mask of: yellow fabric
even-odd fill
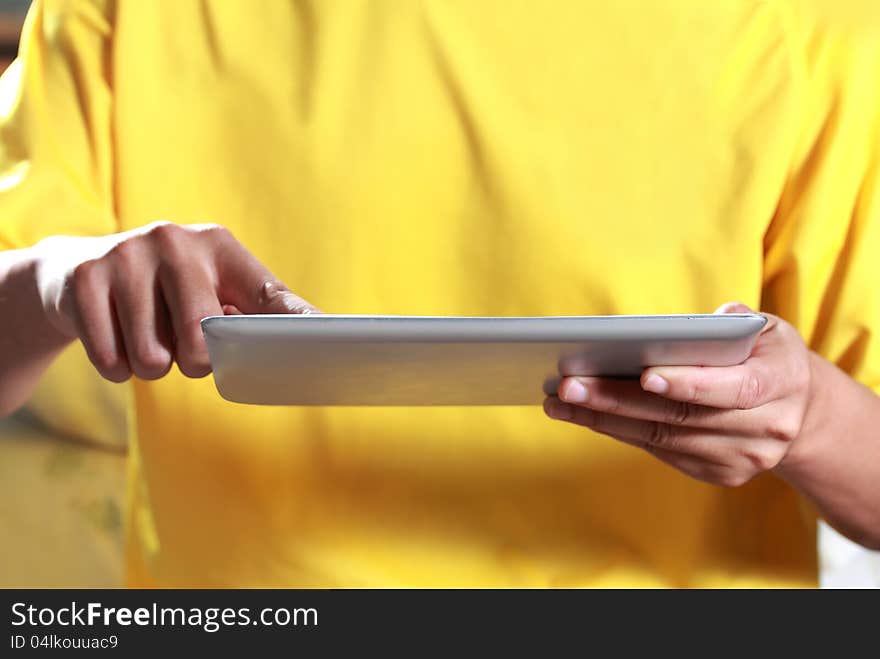
[[[73,344],[60,355],[42,377],[36,390],[26,405],[26,412],[43,426],[59,435],[80,443],[124,453],[127,445],[126,410],[130,394],[129,387],[104,380],[91,365],[82,345],[78,342]]]
[[[38,2],[29,19],[19,73],[5,79],[0,240],[17,247],[53,233],[102,233],[162,219],[222,222],[295,290],[327,312],[510,315],[707,312],[734,298],[794,321],[810,345],[872,387],[880,382],[878,229],[878,49],[865,21],[832,23],[800,2],[476,2],[461,0],[362,2],[46,2]],[[538,408],[308,409],[244,407],[221,401],[210,379],[190,382],[176,372],[160,382],[134,384],[128,539],[128,579],[138,585],[445,586],[812,586],[816,578],[814,523],[791,490],[769,474],[733,491],[691,481],[653,458],[577,427],[549,421]]]

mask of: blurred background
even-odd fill
[[[15,56],[22,21],[31,0],[0,0],[0,70],[4,70]]]
[[[78,344],[72,348],[52,367],[26,409],[0,425],[0,587],[110,587],[123,585],[123,514],[125,493],[126,385],[111,385],[97,377]],[[880,587],[880,553],[864,550],[821,524],[817,540],[820,554],[820,583],[827,587]],[[16,56],[20,32],[30,0],[0,0],[0,71],[4,71]]]

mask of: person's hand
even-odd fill
[[[199,320],[207,316],[242,313],[312,313],[316,309],[291,292],[223,227],[216,225],[178,225],[170,223],[154,223],[138,229],[103,237],[52,237],[37,244],[37,286],[48,321],[65,336],[81,340],[92,363],[105,378],[119,383],[133,375],[147,380],[164,376],[176,360],[181,372],[190,377],[203,377],[211,370]]]
[[[743,364],[727,367],[652,367],[645,370],[639,381],[591,377],[566,377],[560,383],[556,395],[545,400],[544,410],[551,418],[578,424],[645,450],[688,475],[700,480],[725,486],[740,486],[761,472],[774,469],[786,458],[804,428],[813,387],[811,354],[795,329],[780,318],[766,313],[768,319],[748,359]],[[751,309],[742,304],[730,303],[719,308],[720,313],[752,313]]]

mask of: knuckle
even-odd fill
[[[734,470],[727,470],[718,475],[715,481],[718,485],[728,488],[737,488],[741,487],[751,480],[752,476],[743,472]]]
[[[793,441],[799,436],[802,424],[799,416],[794,414],[780,414],[774,415],[768,423],[765,432],[770,438],[789,443]]]
[[[736,407],[740,409],[750,409],[756,406],[763,396],[763,387],[761,378],[755,372],[750,372],[740,381],[739,388],[736,398]]]
[[[207,376],[211,371],[210,362],[206,356],[183,353],[177,357],[177,363],[180,370],[184,375],[190,378],[201,378]]]
[[[670,428],[666,424],[658,422],[651,422],[649,428],[647,439],[647,443],[652,446],[660,448],[667,448],[670,443],[671,435]]]
[[[110,372],[117,370],[121,363],[119,356],[116,351],[108,347],[102,346],[92,346],[89,350],[91,361],[101,373]]]
[[[703,379],[695,379],[687,385],[685,395],[686,401],[697,404],[701,403],[706,399],[707,389],[707,385]]]
[[[178,225],[173,223],[163,223],[157,225],[149,231],[149,235],[161,255],[166,258],[174,258],[182,255],[184,248],[183,244],[186,237],[186,230]]]
[[[215,223],[200,223],[187,225],[179,228],[189,236],[200,243],[206,244],[210,249],[225,249],[232,244],[237,244],[230,230],[223,225]]]
[[[169,353],[165,349],[157,345],[143,344],[136,347],[133,367],[136,375],[144,379],[156,379],[166,374],[170,368],[171,364],[171,358]]]
[[[75,295],[87,294],[92,290],[96,283],[98,272],[97,273],[98,264],[97,260],[91,259],[77,264],[73,269],[70,276],[70,281],[71,287]]]
[[[768,451],[762,450],[745,450],[742,454],[755,474],[764,472],[773,469],[780,460],[777,456]]]
[[[149,229],[148,234],[157,240],[163,240],[177,237],[183,232],[183,228],[178,224],[168,221],[161,221],[151,224]]]
[[[191,327],[201,328],[198,322],[187,324],[185,332],[185,338],[178,343],[178,348],[175,358],[181,372],[189,378],[202,378],[211,372],[210,360],[204,342],[199,329],[198,334]]]
[[[219,240],[226,240],[233,237],[231,231],[223,225],[215,223],[210,223],[201,225],[201,231],[206,235]]]
[[[600,394],[596,396],[595,404],[605,412],[612,415],[619,415],[623,410],[623,405],[621,399],[616,396],[604,396]]]
[[[693,409],[691,405],[685,402],[670,401],[669,420],[676,425],[685,425],[692,419],[693,413]]]
[[[157,220],[148,224],[143,228],[148,234],[164,226],[174,224],[168,220]]]
[[[110,249],[109,254],[117,268],[134,268],[138,263],[141,251],[140,242],[137,238],[133,237],[121,241],[115,245]]]
[[[89,350],[91,361],[100,374],[106,379],[118,383],[126,381],[131,375],[128,365],[124,362],[116,351],[108,347],[97,346]]]

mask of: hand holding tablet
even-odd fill
[[[212,317],[202,320],[217,389],[225,399],[241,403],[282,405],[540,405],[547,395],[555,394],[562,376],[637,377],[646,366],[729,366],[746,360],[767,318],[756,313],[730,314],[643,316],[517,317],[444,317],[317,315],[245,315]]]
[[[682,365],[655,365],[645,370],[637,380],[582,376],[564,377],[555,395],[545,398],[544,410],[549,417],[586,428],[639,448],[694,478],[725,486],[740,486],[762,472],[771,471],[793,483],[802,482],[805,467],[824,450],[817,445],[828,442],[840,421],[830,412],[841,404],[830,392],[848,387],[852,382],[838,369],[809,350],[795,328],[780,318],[769,314],[747,358],[742,364],[717,367],[698,367]],[[833,449],[819,463],[823,479],[831,461],[840,455],[841,443],[833,441]],[[745,305],[729,302],[715,313],[752,313]],[[855,386],[850,395],[868,402],[873,395],[867,388]]]

